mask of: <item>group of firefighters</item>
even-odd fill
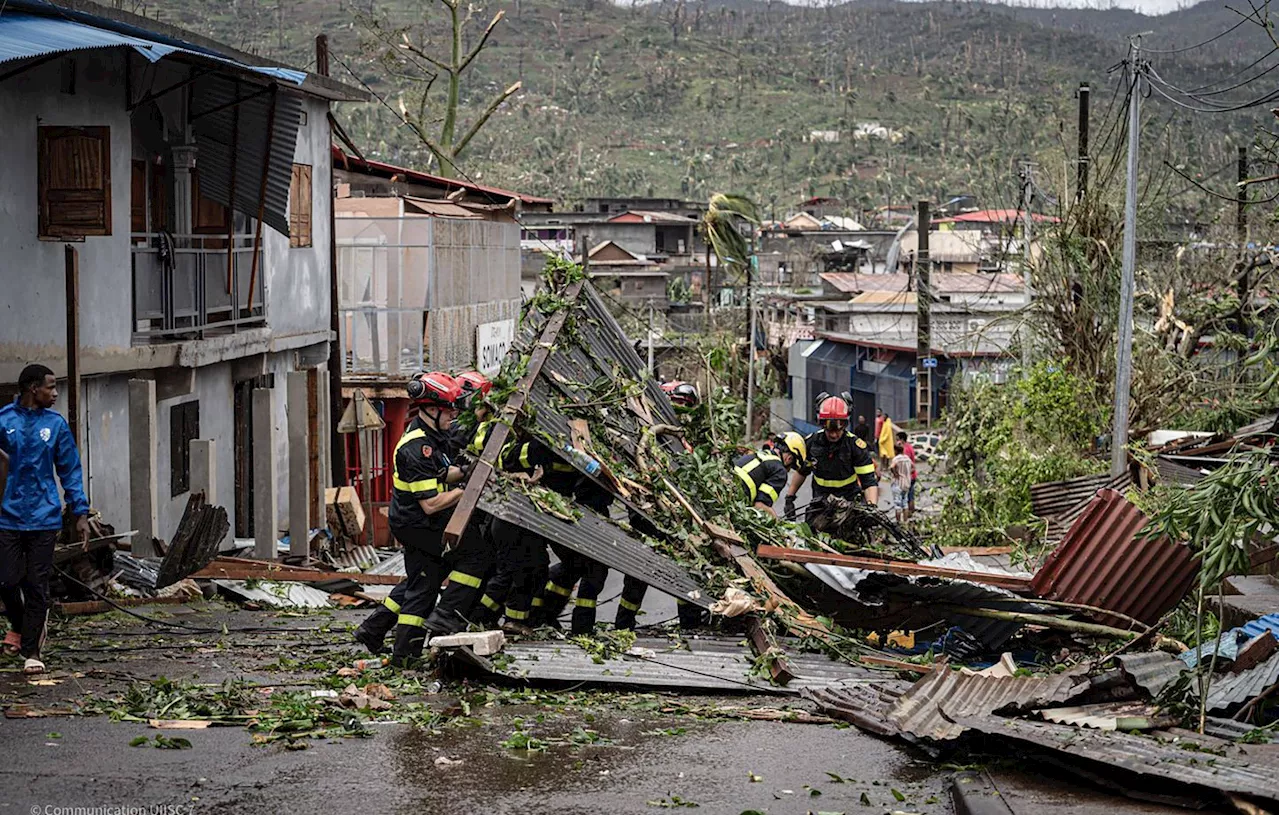
[[[560,627],[559,619],[572,597],[571,634],[588,635],[595,631],[596,605],[609,571],[605,565],[509,521],[478,513],[453,547],[445,547],[444,533],[462,493],[461,487],[485,446],[494,420],[490,381],[479,372],[471,371],[455,376],[442,372],[421,373],[406,385],[415,414],[394,449],[390,531],[403,548],[407,576],[355,631],[355,639],[374,654],[385,652],[387,636],[392,634],[391,664],[405,666],[419,658],[431,638],[456,633],[475,623],[491,628],[503,619],[506,630],[527,635],[537,626]],[[841,397],[822,397],[816,409],[821,430],[806,437],[792,431],[772,437],[761,449],[736,458],[732,467],[749,505],[771,514],[784,488],[786,518],[796,518],[796,495],[806,478],[813,476],[813,498],[807,516],[814,520],[829,497],[877,503],[879,478],[867,443],[849,431],[849,403]],[[536,438],[516,438],[504,446],[497,464],[508,477],[531,481],[606,517],[614,497]],[[644,598],[645,583],[625,577],[614,627],[633,630]],[[696,408],[700,398],[694,385],[676,381],[661,385],[678,411]],[[690,603],[678,604],[681,627],[699,626],[705,612]],[[631,526],[659,540],[664,534],[639,515],[630,512]],[[463,411],[471,413],[467,422],[457,422]],[[555,552],[558,562],[551,565],[548,549]]]

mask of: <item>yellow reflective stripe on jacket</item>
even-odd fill
[[[814,481],[816,485],[828,488],[838,488],[847,486],[858,482],[858,476],[855,471],[855,474],[843,479],[825,479],[814,475]]]
[[[854,470],[856,475],[865,475],[874,473],[875,469],[874,464],[870,463],[865,465],[855,467]]]
[[[426,438],[426,432],[420,428],[407,431],[397,443],[393,453],[393,487],[404,492],[418,493],[416,492],[440,491],[441,485],[438,479],[428,479],[410,482],[402,480],[398,473],[398,465],[396,461],[400,449],[406,444],[417,439]]]
[[[750,502],[754,504],[757,493],[757,486],[754,480],[750,477],[748,468],[744,467],[735,467],[734,472],[742,481],[746,485]]]
[[[770,497],[771,499],[771,503],[775,503],[778,499],[778,495],[775,489],[770,485],[766,483],[763,483],[758,486],[759,492]]]
[[[383,606],[393,613],[398,614],[401,609],[401,605],[389,596],[383,600]]]
[[[425,628],[425,618],[421,616],[401,614],[398,618],[398,624],[422,628]]]
[[[744,465],[735,467],[734,471],[747,487],[750,502],[755,503],[759,492],[763,491],[771,496],[775,503],[778,497],[776,492],[773,488],[766,484],[757,485],[750,473],[756,469],[765,461],[780,461],[781,457],[762,451],[755,455],[753,460]]]
[[[448,575],[448,579],[450,583],[457,583],[474,588],[479,588],[482,583],[482,578],[467,574],[463,572],[455,570]]]
[[[519,461],[522,467],[526,469],[531,469],[529,461],[530,443],[525,442],[520,448]]]
[[[487,593],[481,597],[480,601],[485,607],[496,612],[501,607],[499,602],[490,597]]]
[[[477,455],[482,453],[492,424],[492,420],[488,421],[482,422],[477,426],[474,436],[469,445],[468,449]]]

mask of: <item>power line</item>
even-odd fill
[[[1242,19],[1226,30],[1208,39],[1194,45],[1173,49],[1155,49],[1142,46],[1142,52],[1160,54],[1178,54],[1197,49],[1209,44],[1231,33],[1247,22],[1259,22],[1255,19],[1256,9],[1253,15],[1242,16]]]

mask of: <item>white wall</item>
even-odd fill
[[[59,92],[63,60],[59,58],[0,82],[0,259],[0,361],[31,362],[64,358],[66,324],[64,243],[38,240],[37,126],[109,126],[110,130],[112,202],[112,235],[87,238],[77,245],[80,259],[81,340],[84,346],[107,351],[128,348],[131,343],[132,284],[129,239],[130,218],[131,126],[124,104],[123,73],[123,53],[117,49],[77,53],[75,95]]]

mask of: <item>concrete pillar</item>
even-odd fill
[[[332,428],[330,404],[330,383],[328,370],[322,368],[311,369],[315,380],[314,388],[315,400],[312,408],[316,413],[317,418],[316,422],[317,432],[313,442],[316,446],[318,462],[317,481],[313,485],[314,492],[312,496],[313,502],[316,506],[315,515],[318,527],[322,527],[326,525],[325,489],[330,486],[332,465],[331,460],[331,444]]]
[[[258,388],[253,390],[252,403],[253,439],[252,450],[253,462],[254,527],[255,537],[254,557],[260,559],[275,559],[277,555],[277,514],[278,510],[277,489],[277,466],[275,452],[274,403],[274,390],[267,388]]]
[[[309,371],[292,371],[287,374],[287,415],[289,520],[290,554],[297,556],[309,556],[309,535],[311,510],[310,437]]]
[[[195,439],[190,441],[190,477],[189,481],[191,493],[203,492],[207,503],[211,505],[217,505],[217,488],[216,441],[211,439]]]
[[[129,459],[130,481],[130,525],[136,532],[132,539],[132,555],[140,557],[148,557],[157,554],[152,539],[159,537],[158,518],[156,397],[155,382],[150,380],[129,380]]]

